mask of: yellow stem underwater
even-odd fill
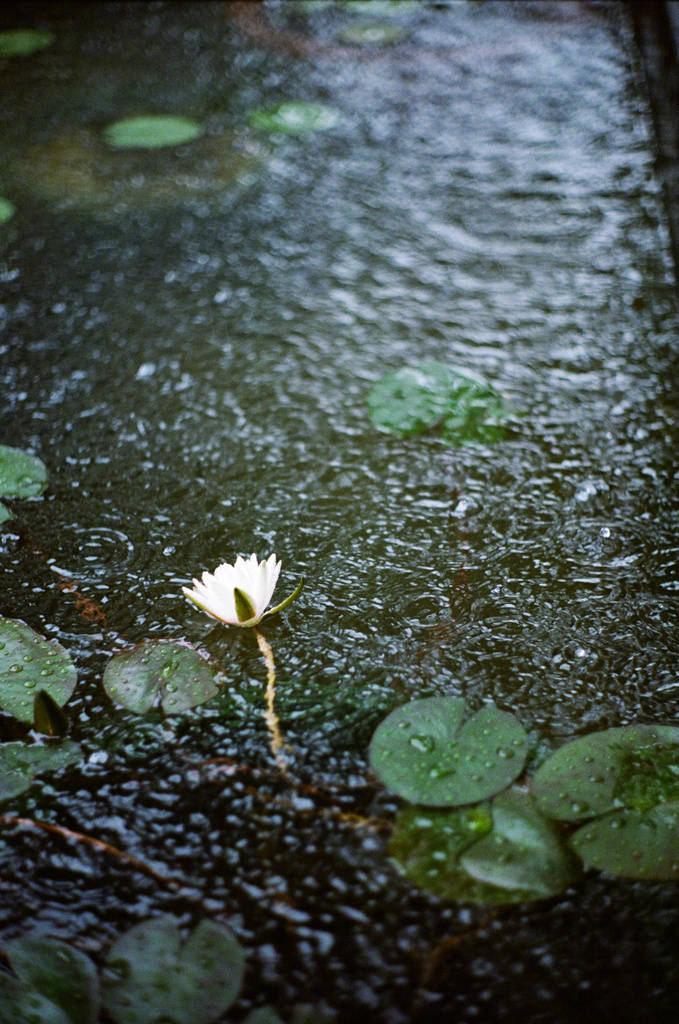
[[[259,649],[264,659],[267,668],[266,709],[264,716],[270,736],[270,747],[282,776],[287,774],[287,762],[282,750],[285,745],[278,717],[275,711],[275,688],[276,676],[273,652],[270,644],[257,628],[253,627]]]

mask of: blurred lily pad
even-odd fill
[[[76,743],[67,740],[56,744],[44,745],[30,745],[19,741],[0,744],[0,801],[12,798],[30,787],[36,775],[49,771],[57,770],[78,763],[82,757],[81,747]]]
[[[532,781],[532,791],[542,812],[549,817],[569,821],[578,821],[618,809],[627,808],[645,812],[660,804],[679,800],[679,727],[637,725],[600,731],[575,740],[561,747],[540,766]]]
[[[10,510],[0,501],[0,524],[12,518],[12,514]]]
[[[74,690],[77,680],[77,672],[67,651],[56,640],[47,640],[21,621],[0,617],[0,708],[21,721],[33,722],[34,695],[40,690],[46,691],[59,706],[65,704]]]
[[[264,148],[247,133],[202,136],[193,142],[189,164],[173,146],[150,148],[115,148],[105,143],[98,135],[82,129],[67,131],[42,144],[32,146],[9,165],[9,172],[13,180],[31,189],[35,196],[61,209],[83,208],[107,219],[129,210],[141,210],[220,202],[226,193],[249,181],[261,164],[266,154]]]
[[[571,846],[588,866],[619,876],[638,879],[679,880],[679,801],[658,805],[647,811],[624,809],[597,817],[579,829],[570,839]]]
[[[45,489],[48,477],[47,470],[43,462],[37,457],[20,449],[0,444],[0,496],[24,498],[39,496]]]
[[[545,898],[563,890],[579,876],[581,869],[576,859],[560,838],[554,825],[539,814],[530,796],[520,790],[509,790],[496,796],[492,802],[454,810],[431,810],[420,807],[406,807],[399,812],[389,850],[397,865],[409,879],[422,888],[446,899],[483,903],[509,903]]]
[[[152,149],[179,145],[192,141],[203,134],[203,127],[197,122],[188,118],[172,115],[148,115],[121,119],[108,126],[103,133],[104,140],[111,146],[117,149]]]
[[[413,803],[429,806],[455,806],[483,801],[508,786],[521,772],[528,753],[528,736],[516,717],[489,703],[465,721],[465,705],[462,699],[450,697],[433,697],[413,701],[396,709],[378,726],[371,741],[369,753],[372,768],[387,788]]]
[[[51,1000],[43,996],[30,986],[23,983],[14,977],[4,972],[0,972],[0,1020],[20,1024],[69,1024],[73,1024],[73,1020],[58,1006]]]
[[[403,437],[408,437],[427,432],[435,432],[451,445],[473,442],[485,443],[500,440],[505,436],[504,422],[511,414],[511,408],[504,398],[483,379],[465,370],[460,370],[430,359],[418,365],[406,366],[385,376],[370,389],[367,398],[368,412],[377,428]]]
[[[381,46],[392,45],[404,39],[406,35],[405,31],[397,25],[389,24],[368,23],[357,25],[352,25],[339,32],[339,39],[343,42],[354,45],[373,46]]]
[[[48,31],[33,29],[17,29],[0,32],[0,58],[4,58],[20,56],[27,56],[52,44],[55,38],[54,34]]]
[[[144,713],[160,705],[165,714],[177,713],[202,704],[217,694],[218,690],[215,680],[217,671],[210,662],[189,645],[178,641],[152,640],[116,655],[109,661],[104,672],[103,685],[112,700],[137,713]]]
[[[15,207],[10,201],[3,197],[0,197],[0,223],[3,223],[11,219],[15,212]]]
[[[330,129],[341,121],[341,114],[335,109],[319,103],[298,101],[299,102],[287,101],[272,107],[253,110],[250,114],[250,124],[254,127],[270,133],[299,134]]]
[[[95,1024],[99,1019],[99,985],[96,969],[89,957],[60,941],[36,934],[23,937],[11,941],[6,948],[9,961],[19,981],[62,1011],[69,1024]],[[30,1016],[5,1019],[34,1020]],[[46,1020],[61,1020],[58,1016],[48,1016]]]
[[[202,921],[183,944],[179,924],[172,915],[163,915],[135,926],[117,940],[109,952],[103,984],[103,999],[105,1008],[117,1024],[207,1024],[218,1019],[236,998],[242,982],[245,960],[243,950],[234,936],[225,928],[207,920]]]

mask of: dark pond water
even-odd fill
[[[598,728],[677,719],[677,312],[647,111],[624,9],[618,4],[426,4],[385,15],[409,33],[394,48],[351,48],[336,39],[356,13],[321,7],[299,15],[292,4],[245,10],[234,4],[25,5],[0,27],[31,24],[56,33],[51,48],[3,65],[1,190],[18,209],[0,233],[2,300],[0,442],[31,450],[50,468],[50,489],[2,527],[0,614],[20,619],[69,648],[79,669],[70,733],[85,749],[88,763],[46,781],[2,809],[97,837],[188,883],[204,912],[229,925],[247,950],[247,979],[230,1021],[267,1002],[287,1020],[299,1001],[333,1010],[338,1021],[522,1021],[674,1019],[678,996],[679,895],[674,884],[621,881],[594,872],[558,898],[499,909],[441,902],[400,877],[387,858],[388,831],[357,826],[339,811],[392,821],[399,805],[368,772],[367,746],[375,726],[397,703],[428,695],[463,695],[474,709],[492,699],[553,745]],[[3,827],[0,944],[35,927],[74,943],[97,959],[121,931],[164,910],[192,921],[200,905],[111,855],[36,830]],[[402,440],[376,431],[366,412],[366,392],[387,370],[431,358],[482,373],[521,410],[503,444],[450,447],[433,437]],[[278,667],[278,710],[300,784],[293,793],[276,772],[262,715],[265,671],[253,637],[243,631],[215,630],[180,594],[192,575],[250,551],[282,557],[281,598],[304,573],[307,588],[289,611],[266,626]],[[229,669],[230,692],[180,717],[138,716],[112,706],[100,684],[111,651],[149,637],[174,637],[205,645]],[[162,111],[197,118],[207,129],[198,147],[113,158],[98,141],[103,127],[121,117]],[[271,137],[248,128],[249,110],[291,99],[321,101],[342,115],[330,131]],[[105,629],[59,582],[66,579],[106,614]],[[204,766],[210,758],[231,759],[229,773]]]

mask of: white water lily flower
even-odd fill
[[[246,627],[256,626],[263,619],[287,607],[302,589],[303,578],[291,596],[271,610],[267,609],[277,583],[282,563],[272,553],[266,561],[259,562],[254,552],[247,560],[238,555],[234,564],[224,563],[217,567],[213,573],[203,572],[201,581],[193,578],[193,589],[182,587],[183,592],[187,598],[213,618],[227,625]]]

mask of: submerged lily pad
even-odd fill
[[[382,46],[395,44],[405,38],[406,32],[397,25],[389,24],[369,23],[371,24],[351,25],[340,32],[339,39],[343,42],[355,45]]]
[[[11,219],[15,212],[15,207],[11,202],[3,197],[0,197],[0,223],[3,223]]]
[[[0,744],[0,801],[11,798],[28,789],[34,780],[35,776],[43,772],[57,770],[78,763],[82,757],[81,747],[76,743],[67,740],[55,745],[30,745],[19,741]]]
[[[510,407],[503,397],[484,380],[465,370],[460,370],[432,360],[417,365],[407,366],[388,374],[371,388],[367,397],[369,415],[378,428],[402,437],[408,437],[427,432],[435,432],[452,445],[472,442],[490,442],[502,439],[505,435],[504,421],[511,413]]]
[[[598,817],[580,828],[571,838],[570,844],[587,866],[627,878],[668,880],[679,879],[679,801],[658,805],[647,811],[624,809]]]
[[[560,748],[540,766],[532,781],[532,790],[542,812],[550,817],[567,821],[578,821],[625,807],[645,812],[660,804],[679,800],[679,727],[638,725],[603,730],[575,740]]]
[[[11,966],[20,982],[61,1010],[69,1024],[95,1024],[99,1019],[99,984],[95,966],[86,955],[60,941],[35,934],[15,939],[7,945],[6,950]],[[5,1019],[34,1020],[30,1016]],[[45,1018],[50,1021],[60,1019],[58,1015]]]
[[[236,998],[242,982],[245,960],[243,950],[234,936],[226,928],[203,919],[183,945],[177,920],[170,915],[164,915],[135,926],[115,942],[106,960],[107,974],[103,982],[103,999],[105,1008],[117,1024],[155,1024],[160,1021],[175,1024],[207,1024],[218,1019]]]
[[[20,56],[27,56],[52,44],[55,38],[52,32],[34,29],[17,29],[0,32],[0,58],[4,58]]]
[[[59,706],[65,704],[74,690],[77,680],[77,672],[67,651],[56,640],[47,640],[21,621],[0,617],[0,708],[21,721],[33,722],[34,695],[40,690],[45,690]]]
[[[192,141],[203,134],[203,128],[199,123],[188,118],[172,115],[148,115],[127,118],[116,121],[105,129],[103,135],[106,142],[111,146],[118,149],[152,149],[179,145]]]
[[[492,802],[454,810],[431,810],[420,807],[403,808],[398,814],[389,850],[397,865],[409,879],[422,888],[446,899],[483,903],[509,903],[545,898],[563,890],[581,874],[578,862],[562,841],[553,824],[540,815],[529,795],[516,789],[496,795]]]
[[[192,158],[190,162],[181,159],[181,154],[171,146],[152,150],[140,148],[112,148],[97,135],[81,129],[67,131],[45,143],[31,147],[10,165],[11,177],[24,188],[29,187],[38,198],[62,209],[79,208],[107,218],[129,211],[182,206],[196,202],[202,205],[214,202],[221,203],[225,194],[250,180],[266,156],[265,148],[247,133],[202,136],[192,144]]]
[[[0,495],[6,497],[14,497],[25,498],[39,496],[45,489],[48,477],[47,470],[43,462],[37,457],[20,449],[0,444]]]
[[[253,110],[250,115],[250,122],[253,127],[272,133],[299,134],[330,129],[338,124],[342,118],[339,111],[319,103],[311,102],[296,102],[290,101],[281,103],[273,107]]]
[[[508,786],[521,772],[528,752],[528,736],[516,717],[490,704],[486,705],[464,722],[465,706],[463,699],[449,697],[433,697],[414,701],[396,709],[379,725],[372,738],[369,754],[372,767],[387,788],[413,803],[429,806],[455,806],[484,800]]]
[[[103,685],[110,698],[136,713],[144,713],[160,705],[165,714],[177,713],[202,704],[217,694],[218,688],[215,682],[217,670],[191,646],[178,641],[153,640],[142,644],[114,656],[104,670]]]

